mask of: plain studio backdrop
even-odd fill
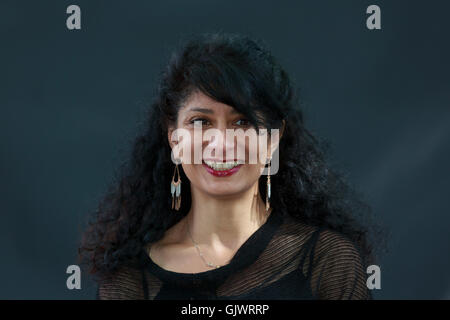
[[[125,156],[145,110],[155,92],[159,75],[172,49],[184,35],[217,31],[244,33],[264,40],[300,89],[307,125],[314,133],[332,142],[334,163],[347,173],[348,179],[366,198],[378,220],[390,229],[389,251],[379,262],[381,270],[381,289],[372,291],[376,299],[450,299],[450,205],[448,199],[450,187],[449,171],[450,155],[450,50],[448,18],[450,7],[448,1],[179,1],[1,1],[0,8],[0,205],[0,299],[89,299],[94,297],[94,283],[83,273],[80,290],[68,290],[66,268],[76,262],[76,251],[87,213],[94,208],[112,178],[114,170]],[[377,4],[381,10],[381,31],[366,28],[367,6]],[[68,30],[66,9],[73,3],[81,8],[81,30]]]

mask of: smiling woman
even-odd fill
[[[304,126],[302,113],[288,76],[262,42],[239,35],[217,33],[198,36],[184,43],[173,55],[161,79],[158,95],[149,108],[146,130],[136,140],[130,162],[120,174],[118,184],[111,189],[93,215],[80,245],[80,259],[99,282],[98,299],[369,299],[371,295],[366,286],[365,267],[373,258],[368,229],[357,222],[353,216],[366,208],[339,175],[328,167],[319,143]],[[228,130],[256,131],[258,138],[263,130],[271,131],[256,148],[249,139],[220,139]],[[184,151],[199,148],[204,151],[199,163],[184,154],[174,160],[172,151],[184,143]],[[195,137],[196,125],[204,131],[197,139],[176,139],[179,129]],[[249,162],[255,150],[267,155],[255,163]],[[271,129],[280,129],[279,139],[267,139],[273,136]],[[208,139],[208,129],[218,133],[214,139]],[[277,170],[271,170],[276,163]]]

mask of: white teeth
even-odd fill
[[[239,161],[223,162],[205,161],[206,164],[211,168],[215,170],[220,171],[229,170],[241,164],[242,162]]]

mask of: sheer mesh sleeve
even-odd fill
[[[313,260],[311,274],[311,288],[314,295],[319,299],[335,300],[366,299],[372,299],[370,292],[366,284],[366,274],[361,256],[356,246],[349,240],[338,233],[328,230],[324,230],[320,234],[312,253]]]
[[[143,276],[142,272],[136,269],[123,267],[112,276],[105,280],[101,281],[98,285],[97,294],[96,298],[100,300],[135,300],[144,299]]]
[[[243,245],[229,267],[216,269],[206,272],[188,275],[165,270],[151,261],[146,252],[142,250],[142,266],[132,267],[122,267],[107,279],[98,283],[97,299],[114,300],[132,300],[149,299],[154,300],[205,299],[230,299],[259,300],[326,299],[330,300],[347,299],[372,299],[370,292],[366,285],[367,276],[364,263],[357,246],[344,235],[335,231],[306,224],[289,217],[284,217],[284,223],[279,225],[282,221],[274,218],[254,237]]]

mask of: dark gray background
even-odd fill
[[[95,206],[137,129],[137,124],[155,89],[159,73],[170,51],[183,34],[221,30],[243,33],[264,39],[301,89],[307,124],[317,134],[332,141],[335,161],[348,173],[349,179],[367,198],[380,222],[391,229],[390,252],[380,260],[382,289],[373,292],[377,299],[450,299],[449,175],[450,151],[449,35],[448,18],[450,8],[449,1],[179,1],[1,1],[0,3],[0,144],[1,148],[0,169],[0,299],[91,299],[94,293],[93,285],[84,274],[81,291],[66,289],[66,266],[76,263],[76,249],[87,212]],[[370,31],[365,27],[366,9],[371,3],[381,6],[382,30]],[[82,12],[82,30],[70,31],[66,28],[66,7],[71,4],[80,5]]]

